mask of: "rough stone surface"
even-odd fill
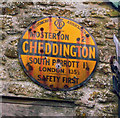
[[[6,48],[5,55],[6,56],[10,58],[16,58],[18,56],[17,53],[17,49],[15,49],[15,48],[11,46],[10,48],[10,46]]]
[[[0,4],[0,11],[2,11],[0,15],[0,82],[2,83],[0,87],[1,94],[11,96],[35,97],[36,98],[44,98],[56,100],[74,100],[76,105],[75,112],[69,115],[84,116],[117,116],[117,97],[110,91],[112,88],[112,76],[110,68],[109,61],[111,56],[116,55],[115,50],[115,46],[112,38],[114,33],[118,38],[118,28],[119,30],[118,18],[120,15],[120,13],[114,9],[109,4],[101,2],[56,2],[9,2],[5,2]],[[95,39],[98,47],[99,55],[99,63],[95,73],[92,77],[89,82],[79,89],[67,92],[59,91],[51,92],[53,91],[48,91],[41,87],[35,84],[24,72],[18,60],[17,47],[19,40],[25,30],[28,26],[30,24],[36,20],[49,15],[66,17],[74,20],[81,24],[88,29]],[[58,112],[54,109],[51,110],[56,111],[56,115],[63,115],[61,113],[68,115],[70,112],[66,113],[63,111]],[[16,115],[22,116],[23,109],[19,109],[22,111],[16,113]],[[46,108],[47,115],[52,111]],[[24,115],[28,115],[28,111],[24,111]],[[14,108],[12,108],[15,114]]]

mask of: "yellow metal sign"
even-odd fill
[[[72,90],[77,88],[81,86],[86,82],[87,82],[94,71],[96,67],[98,60],[98,52],[96,44],[94,39],[90,33],[81,25],[69,19],[61,17],[53,17],[49,17],[43,18],[33,23],[27,28],[19,42],[19,58],[22,65],[26,73],[34,82],[43,87],[49,90]]]

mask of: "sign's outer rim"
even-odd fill
[[[34,24],[38,21],[42,20],[43,19],[51,17],[51,18],[54,17],[59,17],[59,16],[46,16],[48,17],[43,17],[30,24],[26,29],[22,35],[18,43],[18,57],[19,61],[22,66],[24,71],[29,78],[33,80],[31,81],[33,81],[38,85],[39,85],[44,88],[51,91],[69,91],[77,89],[83,86],[84,85],[90,80],[94,73],[97,67],[99,61],[99,57],[98,50],[96,42],[94,38],[91,34],[84,26],[73,20],[68,18],[62,17],[60,16],[60,18],[62,18],[67,19],[76,23],[81,26],[89,33],[93,40],[95,44],[96,52],[96,64],[92,72],[89,76],[90,77],[86,78],[86,80],[79,84],[74,86],[67,89],[54,89],[56,88],[51,89],[47,86],[44,86],[44,85],[40,83],[30,75],[28,74],[26,69],[24,65],[23,64],[20,53],[19,49],[20,51],[20,44],[23,37],[27,30]]]

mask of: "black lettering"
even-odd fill
[[[78,84],[78,79],[80,78],[73,78],[76,79],[76,83]]]
[[[43,32],[41,32],[41,38],[44,38]]]
[[[75,61],[71,61],[73,62],[73,68],[74,66]]]
[[[37,38],[40,37],[40,33],[38,32],[36,32],[36,36]]]
[[[72,77],[71,79],[71,83],[75,83],[75,81]]]
[[[33,60],[34,64],[37,64],[37,58],[34,58]]]
[[[63,77],[63,83],[64,83],[66,79],[65,78],[67,77]]]
[[[65,40],[69,40],[69,35],[65,35]]]
[[[61,69],[61,72],[64,73],[64,69]]]
[[[48,32],[44,32],[45,34],[45,38],[47,38],[47,36]]]
[[[52,68],[52,72],[55,72],[55,68]]]
[[[84,35],[83,37],[82,35],[82,42],[86,42],[85,39]]]
[[[74,70],[74,74],[77,74],[77,70]]]
[[[43,81],[47,81],[49,76],[46,76],[46,78],[43,74]]]
[[[52,65],[53,65],[57,62],[56,61],[54,58],[52,61]]]
[[[53,39],[56,39],[56,33],[53,33]]]
[[[52,77],[54,76],[50,76],[50,77],[49,81],[52,82]]]
[[[77,65],[77,69],[78,67],[79,62],[77,61],[76,60]]]
[[[64,65],[68,66],[67,62],[68,61],[64,60]]]
[[[64,34],[61,34],[60,38],[62,39],[60,40],[64,40]]]
[[[47,60],[46,61],[46,65],[50,65],[50,59],[49,59]]]
[[[71,83],[71,78],[68,78],[68,83]]]
[[[80,78],[73,78],[67,77],[69,78],[63,77],[63,81],[62,79],[63,83],[73,83],[73,84],[77,83],[78,85],[78,79]]]
[[[31,32],[30,33],[30,37],[35,37],[35,34]]]
[[[39,67],[39,71],[42,71],[41,67]]]
[[[57,77],[57,81],[59,82],[60,77]]]
[[[41,69],[45,72],[46,71],[46,67],[44,67]]]
[[[47,72],[51,72],[51,68],[47,68]]]
[[[62,66],[63,66],[63,60],[60,61]]]
[[[32,64],[32,57],[30,57],[29,60],[30,60],[29,64]]]
[[[55,76],[53,76],[54,80],[55,83]]]
[[[49,39],[53,39],[51,38],[52,34],[53,33],[49,33]]]
[[[43,59],[38,58],[38,64],[41,64],[42,60]]]
[[[39,79],[37,80],[41,80],[41,75],[38,75],[38,77]]]
[[[69,60],[67,65],[70,67],[71,67],[71,60],[70,62]]]

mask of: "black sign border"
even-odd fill
[[[21,37],[18,43],[18,58],[20,63],[23,68],[24,71],[29,78],[32,79],[33,82],[42,87],[48,90],[53,91],[68,91],[75,90],[85,85],[86,85],[93,75],[97,67],[99,61],[99,57],[98,50],[96,42],[94,38],[88,30],[82,25],[75,21],[71,19],[59,16],[46,16],[48,17],[44,17],[37,20],[29,25],[24,32]],[[86,80],[79,84],[74,86],[67,89],[63,88],[65,89],[61,88],[63,89],[58,88],[54,88],[52,89],[47,86],[44,85],[40,83],[30,75],[29,74],[26,69],[24,65],[23,64],[20,53],[21,48],[20,50],[20,47],[21,41],[24,35],[29,28],[34,24],[39,21],[43,19],[49,18],[53,18],[51,17],[61,18],[69,20],[74,22],[81,26],[89,33],[93,40],[95,44],[96,54],[96,64],[93,71],[92,72],[89,76],[90,77],[86,78]]]

